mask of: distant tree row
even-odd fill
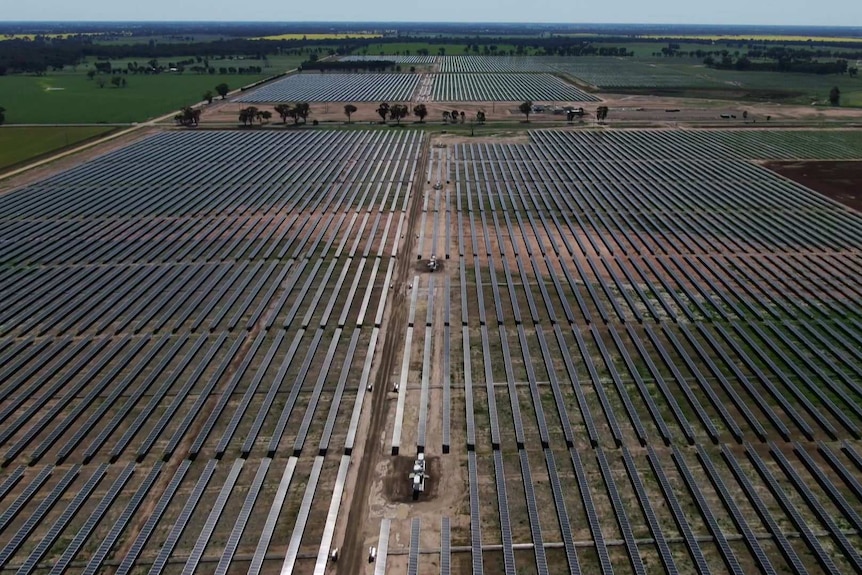
[[[847,74],[851,76],[856,76],[858,72],[857,68],[848,65],[848,61],[843,59],[822,61],[807,59],[796,60],[787,58],[771,61],[754,61],[746,55],[735,57],[725,53],[720,60],[708,55],[703,61],[706,66],[717,69],[744,71],[764,71],[787,72],[815,74]]]

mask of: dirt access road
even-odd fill
[[[351,503],[346,523],[349,527],[346,532],[337,569],[338,575],[354,575],[361,572],[365,562],[364,549],[369,496],[374,482],[373,474],[384,448],[384,433],[387,421],[387,391],[395,360],[404,344],[402,326],[406,325],[406,318],[409,308],[409,292],[406,288],[413,275],[413,255],[415,232],[421,213],[423,180],[429,156],[430,138],[426,138],[414,180],[408,205],[408,213],[403,244],[399,248],[399,256],[393,276],[394,293],[390,300],[392,308],[385,314],[381,331],[385,334],[381,358],[373,384],[370,422],[361,452],[355,451],[353,455],[358,459],[358,469],[355,484],[346,488],[351,490]]]

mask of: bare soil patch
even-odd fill
[[[862,178],[862,161],[815,161],[813,162],[769,162],[764,164],[767,168],[814,190],[857,211],[862,211],[862,195],[857,184]]]

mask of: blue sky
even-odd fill
[[[803,0],[762,1],[726,0],[711,2],[684,0],[612,0],[608,2],[577,2],[570,0],[534,0],[527,2],[516,0],[439,0],[428,3],[415,2],[401,3],[390,0],[330,0],[323,2],[305,2],[278,0],[258,0],[250,3],[236,0],[41,0],[5,2],[2,18],[9,21],[34,20],[62,21],[66,20],[89,21],[137,20],[154,21],[231,21],[401,21],[613,23],[656,23],[862,26],[862,0],[835,0],[826,4]]]

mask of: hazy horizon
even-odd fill
[[[612,4],[609,13],[612,17],[604,18],[591,6],[585,9],[561,0],[538,0],[525,9],[513,0],[483,1],[466,4],[453,0],[442,0],[434,5],[435,9],[422,17],[410,17],[414,12],[405,8],[396,18],[386,18],[391,14],[392,4],[381,0],[359,3],[336,0],[327,5],[286,6],[271,0],[265,0],[255,5],[259,9],[257,18],[249,18],[248,7],[240,2],[201,0],[188,0],[180,6],[174,1],[154,0],[144,3],[119,3],[112,0],[86,0],[75,4],[62,0],[44,0],[30,3],[11,3],[4,12],[4,22],[271,22],[406,23],[432,23],[633,24],[774,26],[813,26],[855,27],[862,25],[862,2],[840,1],[831,5],[827,10],[806,0],[788,0],[778,10],[772,5],[730,0],[718,5],[671,0],[658,3],[645,3],[632,0],[621,0]]]

